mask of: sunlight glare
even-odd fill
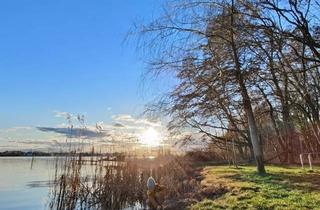
[[[157,131],[153,128],[149,128],[143,132],[141,136],[140,142],[145,145],[148,146],[159,146],[160,144],[161,138],[159,132]]]

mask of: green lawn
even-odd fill
[[[214,209],[320,209],[320,169],[318,168],[312,171],[304,170],[296,167],[288,168],[273,166],[266,167],[268,174],[263,176],[257,175],[255,167],[249,166],[244,166],[239,169],[231,168],[227,166],[212,166],[205,167],[202,173],[204,177],[201,183],[203,189],[207,191],[211,192],[211,198],[206,199],[192,206],[191,210]]]

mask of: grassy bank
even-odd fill
[[[318,168],[312,171],[304,170],[297,167],[287,168],[272,166],[267,167],[268,175],[260,176],[256,173],[255,167],[247,166],[236,169],[225,166],[212,166],[204,168],[202,172],[203,178],[201,183],[202,187],[202,191],[207,192],[207,198],[197,203],[191,207],[192,210],[213,209],[320,209],[320,169]]]

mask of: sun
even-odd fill
[[[159,132],[154,129],[155,128],[149,128],[143,132],[141,136],[140,141],[143,145],[150,146],[159,146],[161,142],[161,138]]]

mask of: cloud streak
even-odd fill
[[[105,133],[95,131],[85,128],[71,128],[73,129],[67,128],[62,128],[44,127],[37,127],[37,129],[43,132],[51,132],[55,133],[62,134],[70,138],[88,138],[86,139],[95,138],[99,138],[107,136],[107,134]]]

